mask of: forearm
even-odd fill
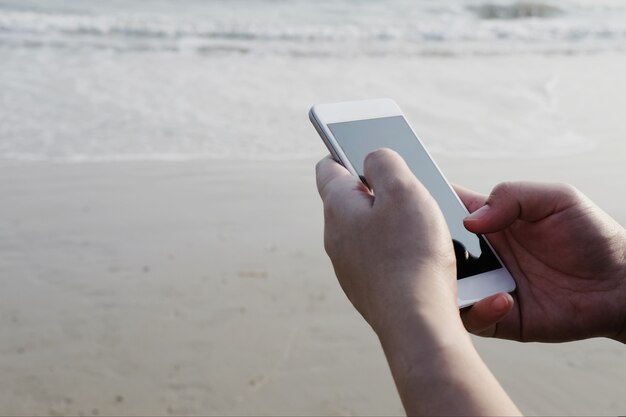
[[[411,332],[409,327],[397,338],[392,335],[381,337],[382,344],[407,415],[521,415],[518,410],[479,356],[459,320],[458,329],[456,323],[444,333],[441,329]]]

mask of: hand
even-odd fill
[[[626,234],[624,229],[573,187],[559,184],[519,183],[504,183],[496,186],[488,198],[457,186],[456,191],[471,213],[465,220],[465,227],[472,232],[485,234],[516,280],[515,303],[509,294],[500,294],[481,301],[461,314],[467,329],[476,334],[523,341],[559,342],[602,336],[624,341],[626,337]]]
[[[362,182],[328,157],[317,164],[317,185],[324,204],[325,229],[324,242],[339,281],[349,299],[379,336],[407,415],[520,415],[518,410],[477,354],[459,316],[456,293],[456,266],[451,236],[439,207],[425,188],[420,184],[399,155],[387,149],[382,149],[369,154],[364,161],[364,175],[373,192],[369,191]]]
[[[442,214],[432,196],[415,177],[398,154],[388,149],[381,149],[368,155],[364,162],[364,175],[373,191],[369,191],[360,180],[330,158],[322,159],[317,166],[317,186],[324,205],[325,228],[324,243],[342,288],[355,307],[379,335],[388,333],[410,316],[429,317],[444,324],[446,317],[457,321],[462,331],[456,304],[455,260],[450,234]]]

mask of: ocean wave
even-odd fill
[[[262,154],[246,152],[210,153],[189,153],[181,152],[159,153],[114,153],[102,155],[94,154],[74,154],[62,156],[56,156],[34,153],[14,152],[0,153],[0,166],[5,165],[44,163],[71,164],[106,163],[135,162],[177,162],[200,161],[236,160],[251,161],[292,161],[318,159],[326,153],[323,149],[319,151],[300,152],[266,153]]]
[[[530,42],[595,40],[604,39],[626,40],[626,11],[623,19],[611,19],[601,20],[576,18],[539,20],[533,19],[521,19],[521,17],[544,17],[556,12],[556,7],[534,3],[516,3],[509,6],[487,4],[469,7],[483,19],[477,21],[465,16],[461,18],[431,19],[426,17],[395,22],[390,19],[370,21],[350,21],[340,25],[316,22],[263,21],[196,20],[178,17],[169,19],[163,16],[81,15],[42,13],[22,11],[3,11],[0,15],[0,38],[40,37],[42,42],[64,36],[66,42],[97,38],[116,42],[121,39],[130,42],[168,43],[195,39],[214,41],[274,44],[289,43],[309,44],[332,43],[386,43],[403,42],[423,44],[453,42],[519,41]]]
[[[0,143],[0,165],[12,161],[69,163],[131,161],[183,161],[193,159],[307,159],[320,157],[325,151],[306,121],[306,108],[321,95],[338,98],[365,92],[384,92],[407,104],[419,96],[438,104],[412,109],[425,117],[421,124],[426,136],[441,138],[432,147],[437,154],[464,157],[537,157],[585,152],[594,144],[574,131],[574,124],[556,107],[552,76],[545,89],[541,70],[525,67],[527,59],[500,60],[503,66],[463,57],[532,54],[589,54],[610,50],[626,51],[626,14],[600,12],[596,15],[580,17],[575,10],[547,19],[481,19],[467,9],[471,0],[392,0],[380,2],[347,0],[272,1],[276,8],[241,12],[244,5],[268,5],[271,0],[217,1],[181,0],[177,2],[140,0],[109,3],[92,0],[0,0]],[[424,59],[420,57],[454,58],[452,65],[442,59]],[[324,13],[316,9],[318,4],[327,5]],[[371,58],[389,57],[381,69],[381,60]],[[530,62],[555,62],[532,58]],[[5,8],[9,3],[20,7]]]
[[[153,45],[147,44],[125,45],[94,42],[83,42],[79,44],[57,40],[26,39],[10,40],[0,38],[0,49],[37,50],[50,50],[78,52],[105,52],[119,54],[168,53],[214,57],[238,55],[273,56],[291,57],[297,59],[350,59],[358,57],[380,58],[395,57],[449,58],[482,57],[486,58],[513,55],[548,56],[585,56],[606,53],[626,53],[626,43],[619,41],[574,45],[563,43],[533,45],[524,43],[496,45],[492,44],[474,45],[470,48],[467,44],[423,46],[417,45],[381,45],[377,47],[371,45],[367,48],[348,50],[344,48],[322,46],[302,48],[298,45],[285,45],[281,48],[265,49],[240,45],[225,45],[197,42],[190,44]]]
[[[469,10],[473,11],[477,15],[483,19],[513,19],[544,18],[561,15],[565,12],[557,7],[549,4],[533,2],[516,2],[516,3],[504,5],[500,4],[492,4],[490,3],[477,6],[469,6]]]

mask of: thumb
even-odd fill
[[[523,182],[505,182],[497,185],[493,190],[483,206],[479,208],[464,219],[464,225],[470,231],[477,233],[491,233],[503,230],[519,219],[528,222],[537,222],[571,205],[574,189],[567,185],[543,183]]]
[[[387,148],[382,148],[369,153],[364,160],[364,177],[374,193],[374,204],[384,204],[395,201],[399,198],[407,197],[410,194],[426,198],[431,195],[426,189],[417,179],[400,155],[396,152]]]

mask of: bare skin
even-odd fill
[[[466,229],[478,233],[485,233],[515,278],[518,287],[513,296],[501,294],[482,301],[461,314],[467,328],[476,334],[523,341],[560,342],[596,337],[607,337],[626,342],[626,234],[623,228],[574,188],[565,184],[518,183],[504,183],[496,186],[489,197],[458,187],[457,192],[472,214],[465,221]]]
[[[456,303],[456,275],[454,254],[450,234],[438,206],[425,188],[417,181],[399,155],[389,150],[379,150],[369,155],[364,162],[365,175],[373,193],[339,164],[328,158],[317,165],[317,184],[324,204],[325,224],[325,247],[332,261],[339,281],[349,299],[378,335],[386,355],[405,409],[409,415],[520,415],[517,409],[477,354],[462,323]]]
[[[527,341],[559,342],[601,336],[626,343],[626,231],[573,187],[561,184],[507,183],[498,185],[488,197],[457,186],[457,192],[471,213],[464,223],[469,231],[486,234],[516,280],[517,289],[514,295],[496,294],[459,313],[456,304],[455,260],[449,232],[440,210],[426,189],[417,181],[401,158],[395,152],[382,149],[369,154],[364,163],[365,177],[372,188],[372,192],[329,157],[319,162],[317,168],[318,189],[324,203],[325,225],[325,247],[332,261],[339,281],[349,299],[378,335],[408,415],[515,415],[519,412],[477,354],[465,329],[480,335]]]

